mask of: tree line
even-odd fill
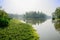
[[[47,16],[45,13],[41,12],[37,11],[39,12],[33,11],[29,12],[26,12],[26,15],[25,13],[24,18],[28,18],[26,19],[30,18],[34,18],[37,19],[37,18],[41,19],[45,19]]]

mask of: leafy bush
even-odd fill
[[[8,26],[8,20],[4,19],[0,19],[0,28],[4,28],[4,27]]]
[[[8,27],[3,29],[1,27],[0,30],[0,40],[39,40],[39,36],[38,35],[31,25],[25,23],[21,23],[20,21],[13,19],[11,21],[10,19],[9,26]]]
[[[9,20],[8,14],[3,10],[0,10],[0,28],[3,27],[1,28],[8,26]]]

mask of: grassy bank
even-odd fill
[[[0,40],[39,40],[39,37],[35,30],[36,29],[32,29],[34,28],[30,25],[25,23],[20,22],[19,20],[11,19],[9,23],[9,26],[5,28],[0,28]]]

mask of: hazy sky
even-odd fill
[[[9,13],[13,13],[22,14],[26,12],[27,11],[41,11],[47,14],[47,15],[51,15],[52,13],[56,8],[57,7],[59,7],[60,5],[60,0],[0,0],[0,4],[4,10],[8,12]]]

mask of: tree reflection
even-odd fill
[[[55,29],[60,33],[60,20],[56,20],[58,21],[54,22]]]
[[[36,18],[31,18],[27,19],[27,18],[23,20],[27,23],[34,24],[38,24],[39,25],[41,23],[45,22],[46,19],[42,19]]]

